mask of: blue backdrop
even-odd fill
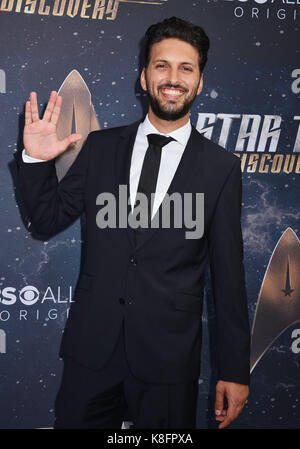
[[[204,89],[193,105],[191,120],[197,129],[241,158],[244,185],[242,222],[245,250],[245,263],[250,319],[253,330],[253,367],[251,375],[251,394],[242,414],[232,426],[236,428],[300,428],[300,330],[299,245],[299,226],[300,118],[298,114],[300,86],[299,38],[300,4],[296,1],[292,2],[264,0],[160,0],[154,1],[104,0],[0,0],[0,125],[1,147],[0,184],[1,217],[0,308],[0,428],[24,428],[51,427],[54,419],[54,400],[59,384],[62,366],[58,352],[65,321],[79,273],[81,244],[80,221],[48,241],[34,240],[27,229],[19,202],[13,154],[22,144],[22,134],[24,105],[31,90],[37,91],[41,108],[46,103],[50,90],[58,90],[71,72],[75,69],[89,89],[100,128],[124,125],[139,119],[145,112],[145,97],[139,86],[141,40],[147,27],[167,17],[176,15],[203,26],[211,40],[211,48],[204,76]],[[202,365],[199,387],[198,428],[216,428],[213,416],[214,372],[214,314],[208,272],[204,320]],[[271,337],[265,334],[268,323],[279,318],[292,303],[294,311],[284,326]],[[282,250],[275,277],[269,277],[273,257],[281,246]],[[264,309],[269,297],[276,306]]]

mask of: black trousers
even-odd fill
[[[150,384],[134,377],[126,360],[124,341],[124,331],[122,327],[117,344],[109,361],[101,370],[92,370],[79,364],[70,358],[65,358],[61,384],[56,400],[55,409],[55,420],[54,429],[91,428],[120,429],[126,414],[126,419],[133,422],[132,428],[185,428],[190,429],[195,428],[196,420],[198,385],[198,380],[177,384]]]

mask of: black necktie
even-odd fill
[[[152,211],[151,202],[151,193],[154,194],[156,190],[157,179],[158,175],[161,157],[162,148],[170,142],[176,139],[169,137],[162,135],[154,134],[147,135],[149,145],[146,152],[144,159],[140,177],[137,192],[137,197],[139,193],[143,193],[147,197],[148,217],[148,227],[150,227]],[[135,229],[136,243],[138,243],[138,239],[147,228],[138,227],[140,228]],[[141,209],[141,213],[143,213],[143,209]]]

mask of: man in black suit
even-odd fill
[[[201,91],[209,41],[202,28],[173,17],[150,27],[146,34],[145,66],[141,74],[141,86],[149,95],[149,110],[145,119],[132,125],[90,133],[83,148],[63,179],[58,184],[55,169],[54,159],[82,136],[74,134],[59,142],[55,132],[63,99],[52,92],[43,118],[39,120],[36,93],[32,92],[26,106],[23,153],[17,156],[21,184],[33,231],[50,237],[68,226],[84,212],[86,216],[84,260],[62,342],[61,353],[64,360],[64,370],[56,404],[56,428],[120,428],[126,407],[136,428],[195,428],[201,342],[201,322],[204,276],[209,259],[216,312],[218,379],[216,387],[215,413],[220,429],[228,426],[242,410],[249,394],[249,327],[243,263],[243,245],[240,221],[242,187],[240,161],[234,155],[200,135],[190,123],[190,108],[195,98]],[[151,226],[166,205],[165,199],[176,193],[182,197],[187,192],[204,194],[203,235],[199,238],[186,238],[187,224],[177,227],[173,216],[169,227]],[[150,213],[145,226],[104,226],[99,221],[102,192],[108,192],[114,196],[118,210],[126,211],[133,218],[143,195],[148,199],[154,196],[154,202],[139,210],[139,215]],[[125,203],[118,194],[119,186],[128,187]]]

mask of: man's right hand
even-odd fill
[[[39,118],[39,113],[38,109],[36,92],[30,92],[30,101],[26,101],[25,114],[25,124],[23,137],[23,141],[26,152],[31,157],[44,160],[50,160],[55,158],[62,153],[65,152],[69,145],[81,139],[83,135],[77,134],[72,134],[60,141],[57,137],[56,129],[61,109],[62,101],[62,97],[57,95],[57,91],[52,91],[44,114],[42,119]]]

